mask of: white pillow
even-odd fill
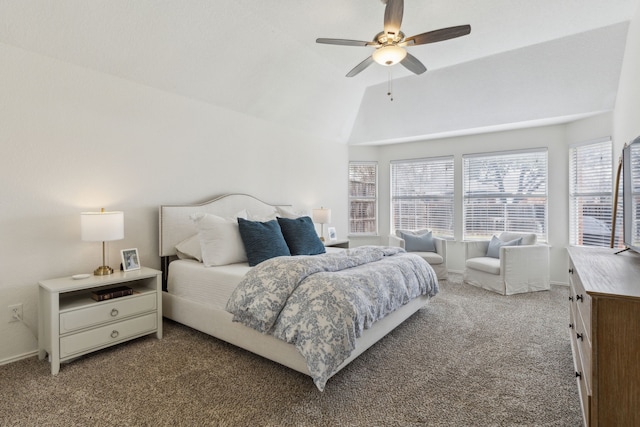
[[[190,216],[195,223],[198,231],[198,236],[202,253],[202,261],[205,266],[218,266],[243,262],[248,262],[239,230],[237,219],[227,219],[211,214],[197,213]]]
[[[272,212],[268,213],[260,214],[256,214],[249,211],[247,217],[243,218],[253,221],[264,222],[266,222],[277,219],[278,214],[275,208],[274,208]]]
[[[282,207],[276,207],[278,217],[290,219],[296,219],[305,215],[300,215],[290,209]]]
[[[194,259],[202,263],[202,252],[199,238],[198,234],[194,234],[194,235],[184,240],[175,246],[177,251],[177,255],[179,259]]]

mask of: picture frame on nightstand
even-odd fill
[[[121,250],[121,254],[122,268],[124,272],[129,271],[138,270],[141,268],[140,264],[140,260],[137,248],[132,248],[126,249]]]
[[[335,227],[328,227],[328,232],[329,240],[331,241],[335,241],[337,240],[337,236]]]

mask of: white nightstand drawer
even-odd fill
[[[146,315],[82,332],[66,336],[60,338],[60,357],[61,359],[81,353],[88,352],[100,347],[104,347],[156,330],[157,326],[157,313],[151,313]]]
[[[60,334],[63,334],[112,321],[154,310],[156,309],[157,294],[154,292],[146,294],[130,297],[124,297],[105,303],[98,303],[79,309],[60,313]]]

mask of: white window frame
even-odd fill
[[[544,148],[528,149],[463,155],[463,240],[467,241],[488,239],[505,231],[511,232],[536,233],[538,242],[547,243],[548,217],[548,150]],[[518,164],[527,165],[527,168],[517,168]]]
[[[431,229],[436,236],[454,239],[454,215],[455,211],[454,192],[455,175],[454,170],[454,155],[448,156],[403,160],[391,161],[390,178],[391,182],[390,189],[390,222],[391,235],[398,229]],[[424,171],[421,175],[410,174],[409,169]],[[403,211],[408,213],[412,211],[412,215],[401,215]],[[411,185],[415,185],[415,191],[411,194]]]
[[[348,183],[349,193],[348,207],[349,205],[349,223],[348,227],[350,236],[378,236],[378,163],[374,161],[349,161]],[[354,186],[352,180],[352,166],[359,166],[372,167],[374,175],[374,183],[363,183],[363,185],[369,185],[373,184],[374,188],[372,192],[367,190],[354,193]],[[361,223],[367,221],[374,221],[373,227],[367,231],[363,231],[358,227],[353,227],[359,222]],[[360,212],[364,210],[368,211],[368,215],[373,214],[373,217],[364,217]],[[354,210],[354,204],[360,205],[360,209]],[[373,204],[373,213],[371,209],[365,206]]]
[[[592,246],[609,247],[611,239],[611,223],[613,207],[613,144],[611,138],[607,137],[570,145],[569,153],[569,244],[579,246]]]

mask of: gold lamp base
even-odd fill
[[[105,265],[103,265],[94,270],[94,275],[99,276],[101,276],[113,274],[114,270],[110,267]]]

